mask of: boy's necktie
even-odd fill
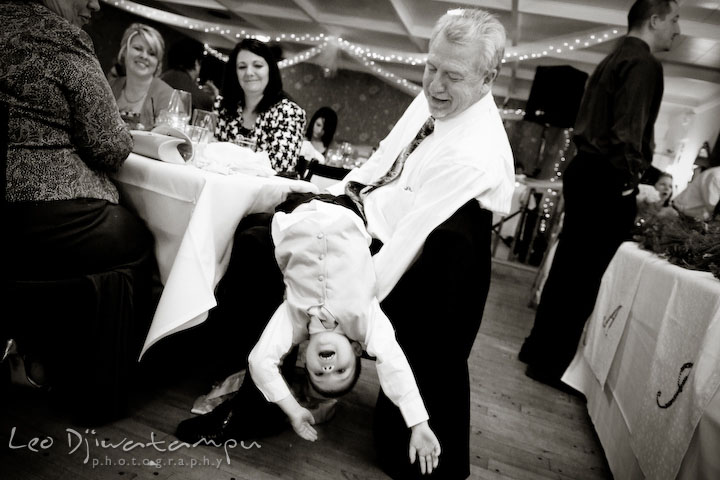
[[[429,117],[418,132],[414,139],[402,150],[388,171],[376,181],[368,185],[363,184],[355,181],[349,181],[346,185],[345,192],[356,204],[364,216],[363,202],[368,194],[377,188],[388,184],[398,178],[408,157],[426,137],[432,133],[434,129],[434,117]]]

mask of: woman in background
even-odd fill
[[[109,81],[121,115],[131,129],[148,130],[152,129],[161,110],[167,109],[173,90],[169,85],[159,78],[164,50],[164,40],[158,31],[150,26],[139,23],[133,23],[124,31],[117,59],[118,63],[118,74],[125,72],[123,76],[110,76]]]
[[[317,110],[312,117],[308,125],[306,133],[306,139],[303,143],[301,155],[308,161],[315,159],[324,164],[325,155],[334,137],[337,125],[337,114],[332,108],[325,106]]]
[[[673,191],[673,177],[670,173],[663,172],[653,186],[658,193],[659,199],[658,203],[663,207],[669,207]]]
[[[673,190],[673,179],[672,175],[666,172],[660,172],[657,177],[653,185],[639,184],[639,191],[637,198],[638,212],[636,216],[636,224],[644,221],[652,217],[657,215],[666,209],[669,208]]]
[[[221,97],[216,104],[219,117],[216,133],[217,140],[230,142],[247,141],[255,144],[255,150],[268,152],[272,168],[283,174],[294,175],[302,142],[306,116],[305,111],[289,98],[282,88],[282,81],[277,63],[270,48],[264,43],[255,39],[243,39],[234,49],[230,55],[225,71]]]

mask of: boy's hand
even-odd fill
[[[417,455],[419,459],[421,474],[431,474],[434,468],[437,468],[441,451],[440,445],[438,439],[430,428],[427,421],[425,421],[412,427],[409,450],[410,464],[414,463]]]
[[[289,416],[292,427],[297,434],[304,439],[310,441],[315,441],[317,438],[317,432],[312,426],[315,422],[314,418],[309,410],[301,407],[289,415]]]
[[[277,402],[278,405],[288,417],[295,432],[302,438],[309,441],[315,441],[317,438],[317,431],[311,426],[316,422],[310,411],[300,405],[292,395],[288,395]]]

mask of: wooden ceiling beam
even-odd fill
[[[424,42],[414,34],[414,30],[415,22],[408,6],[405,0],[390,0],[391,4],[403,27],[409,39],[417,48],[419,52],[426,53],[427,48]]]

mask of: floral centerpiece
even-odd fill
[[[652,251],[676,265],[693,270],[709,271],[720,280],[720,218],[708,221],[699,220],[683,215],[672,215],[662,212],[653,215],[649,215],[637,222],[633,237],[643,248]]]

